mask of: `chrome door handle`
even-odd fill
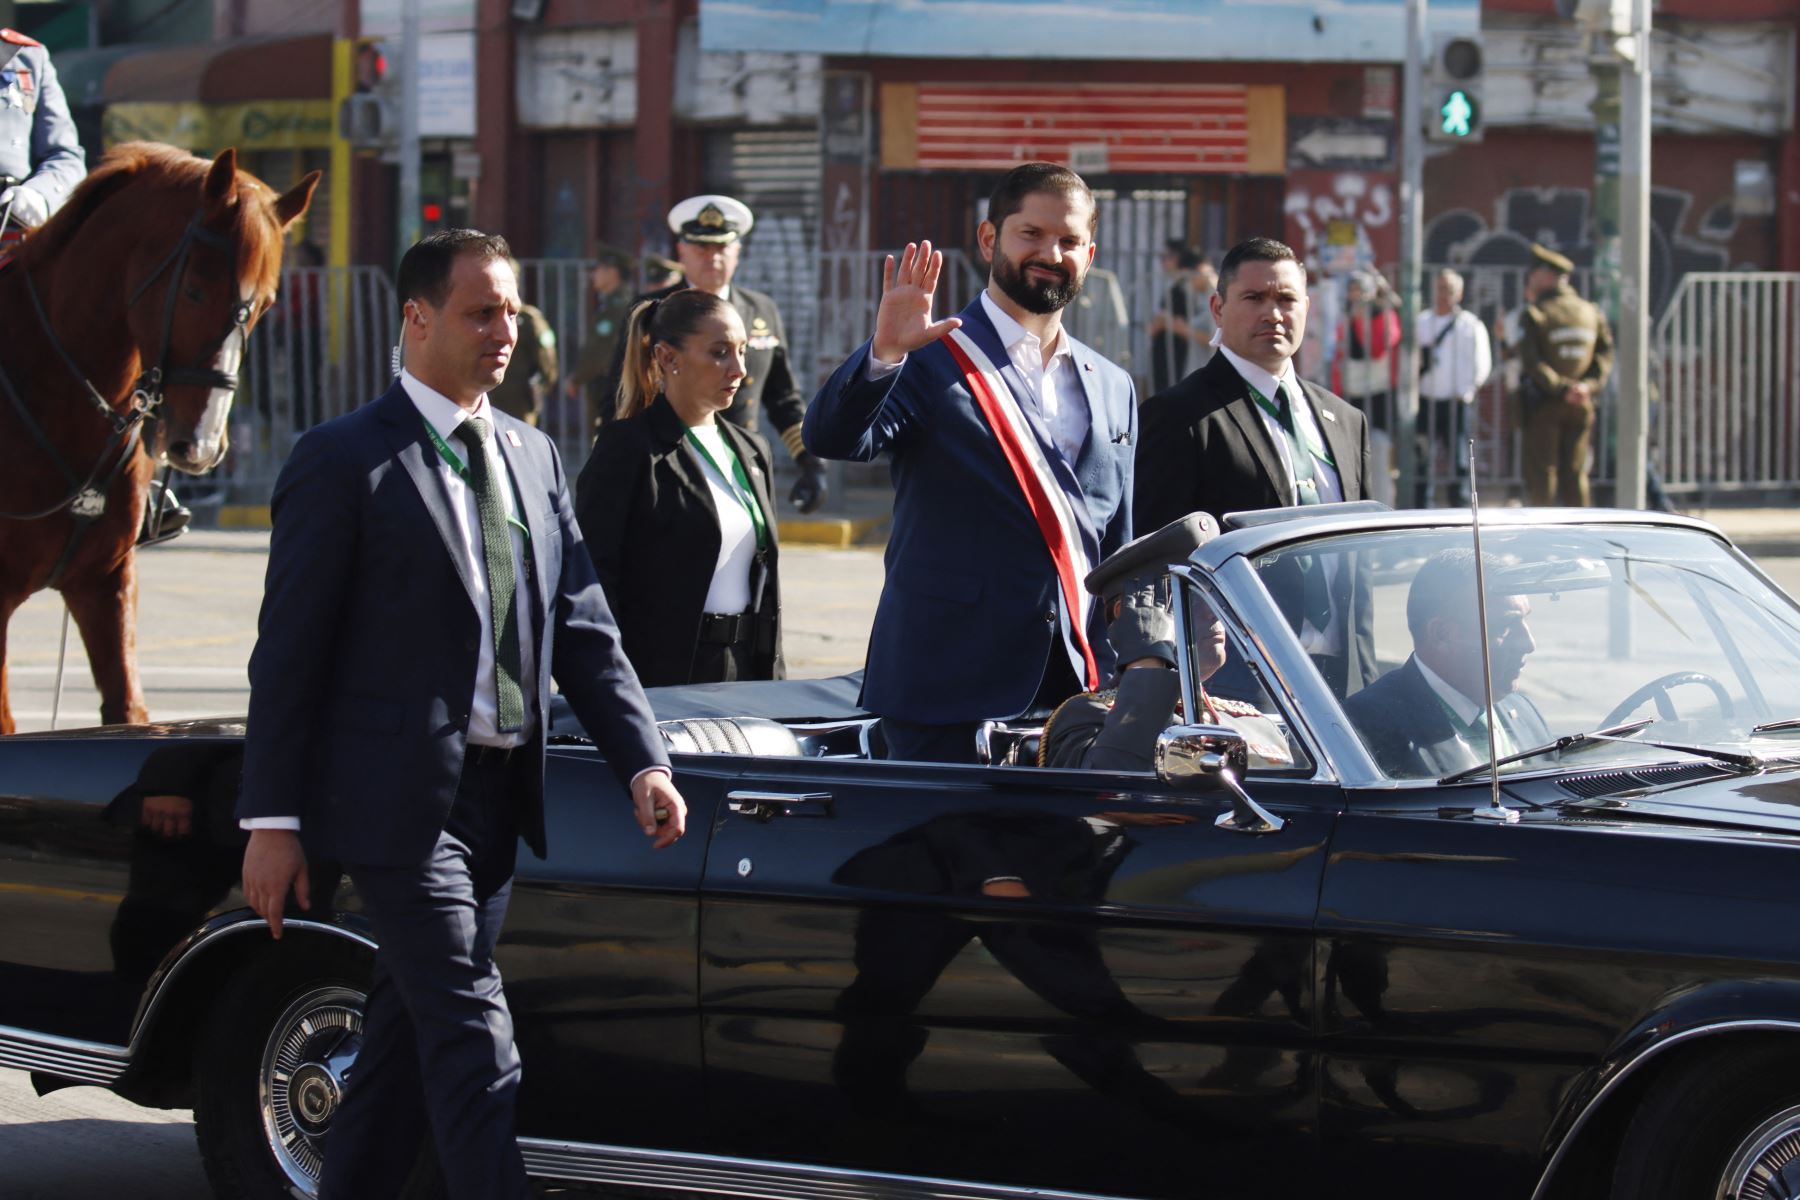
[[[751,816],[764,822],[782,814],[801,815],[796,810],[817,809],[817,815],[833,816],[833,795],[828,792],[791,793],[753,790],[734,790],[727,794],[728,808],[732,812]]]

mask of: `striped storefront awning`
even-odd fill
[[[1074,85],[922,83],[882,85],[883,165],[891,169],[995,170],[1033,159],[1068,163],[1087,173],[1238,174],[1281,170],[1285,155],[1284,97],[1281,88],[1227,84],[1149,85],[1109,84]]]

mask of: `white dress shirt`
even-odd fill
[[[1422,350],[1431,347],[1432,370],[1421,373],[1420,396],[1430,399],[1454,399],[1471,403],[1477,391],[1487,380],[1492,368],[1492,353],[1487,331],[1477,317],[1458,306],[1449,314],[1439,314],[1433,309],[1419,314],[1416,323],[1417,341]]]
[[[1283,362],[1280,378],[1235,353],[1221,342],[1218,348],[1243,379],[1277,407],[1276,390],[1285,386],[1301,443],[1328,447],[1317,415],[1293,371],[1290,359]],[[1299,637],[1303,648],[1310,654],[1341,654],[1343,645],[1343,613],[1334,599],[1327,629],[1321,630],[1303,618]],[[1288,435],[1278,419],[1258,404],[1256,409],[1270,435],[1286,473],[1289,490],[1297,489]],[[1342,481],[1337,468],[1314,455],[1313,476],[1321,504],[1344,501]],[[1328,583],[1335,586],[1340,556],[1330,553],[1323,558]]]
[[[1313,442],[1322,447],[1328,447],[1318,418],[1292,369],[1291,361],[1284,362],[1282,374],[1279,378],[1245,359],[1221,343],[1219,349],[1243,379],[1273,404],[1280,405],[1275,393],[1279,387],[1286,386],[1297,429],[1304,442]],[[1321,503],[1341,502],[1345,496],[1337,468],[1314,456],[1314,475]],[[1276,447],[1291,489],[1296,480],[1286,432],[1278,420],[1259,405],[1257,410]]]
[[[1072,348],[1066,331],[1059,326],[1046,365],[1042,340],[1004,311],[984,289],[980,300],[1013,364],[1025,382],[1029,395],[1059,451],[1072,469],[1092,426],[1086,396],[1073,361]]]
[[[485,394],[468,411],[403,369],[399,380],[420,415],[465,462],[472,449],[454,434],[459,425],[473,416],[487,420],[491,432],[485,448],[492,477],[505,482],[501,490],[511,537],[521,658],[520,685],[526,696],[526,720],[530,720],[530,701],[535,692],[535,640],[531,624],[530,583],[524,570],[526,533],[518,507],[516,486],[498,446],[499,432]],[[476,679],[467,735],[470,745],[517,746],[530,740],[530,724],[518,731],[502,732],[497,728],[497,683],[493,649],[494,635],[479,515],[474,490],[439,453],[431,456],[457,525],[461,552],[474,588],[473,597],[480,623]]]
[[[751,602],[750,586],[751,572],[756,552],[755,526],[732,485],[721,471],[728,471],[734,454],[716,422],[701,426],[689,427],[689,431],[706,447],[707,455],[698,455],[718,517],[720,536],[720,551],[704,605],[706,613],[733,614],[747,611]]]
[[[1441,702],[1452,712],[1463,727],[1486,726],[1485,703],[1473,700],[1445,680],[1415,655],[1413,660],[1423,678]],[[1495,751],[1496,755],[1501,756],[1512,752],[1518,743],[1511,736],[1498,704],[1495,705],[1495,715],[1499,730]],[[1489,747],[1482,745],[1471,748],[1485,753]]]
[[[1028,390],[1027,400],[1035,407],[1058,450],[1072,471],[1092,425],[1088,399],[1073,361],[1072,349],[1066,331],[1059,327],[1047,367],[1044,360],[1042,341],[1001,309],[985,290],[980,301]],[[901,369],[906,359],[890,364],[871,355],[865,367],[865,377],[874,382]]]
[[[466,464],[471,448],[453,433],[459,424],[476,415],[490,422],[490,435],[484,446],[495,478],[507,481],[502,490],[511,535],[520,649],[520,684],[526,703],[526,725],[518,731],[503,733],[497,729],[497,691],[493,644],[493,626],[475,493],[435,449],[431,457],[457,526],[460,553],[467,565],[480,626],[475,683],[467,733],[468,744],[506,747],[525,744],[531,737],[531,706],[536,686],[536,640],[532,633],[529,580],[523,568],[525,532],[518,509],[517,489],[497,445],[500,435],[484,394],[472,410],[466,410],[403,369],[398,379],[420,415]],[[242,829],[300,829],[298,817],[265,817],[240,820]]]

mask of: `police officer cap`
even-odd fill
[[[730,196],[708,194],[688,198],[674,206],[668,214],[668,226],[679,240],[693,243],[723,245],[736,242],[751,230],[755,219],[749,208]]]
[[[1089,592],[1109,602],[1133,580],[1147,573],[1162,573],[1170,565],[1185,562],[1194,551],[1218,535],[1220,531],[1217,520],[1208,513],[1197,512],[1175,520],[1157,531],[1139,537],[1116,551],[1091,571],[1084,582]]]
[[[596,242],[594,256],[599,264],[612,266],[624,274],[631,274],[636,267],[632,256],[624,250],[604,242]]]
[[[1540,244],[1534,243],[1530,247],[1530,252],[1534,261],[1534,265],[1548,268],[1561,274],[1569,274],[1573,272],[1574,266],[1570,259]]]

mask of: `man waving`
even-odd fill
[[[840,367],[812,401],[803,426],[806,449],[826,459],[889,460],[897,492],[884,587],[870,640],[862,702],[882,718],[890,758],[972,762],[978,723],[1050,708],[1112,674],[1113,660],[1102,618],[1081,583],[1091,566],[1129,540],[1136,408],[1132,382],[1124,372],[1065,333],[1060,315],[1079,292],[1093,259],[1097,211],[1092,193],[1076,173],[1052,163],[1028,163],[1012,169],[994,192],[977,237],[991,274],[984,292],[957,316],[933,322],[931,304],[944,259],[928,242],[907,246],[898,263],[888,257],[874,336]]]

